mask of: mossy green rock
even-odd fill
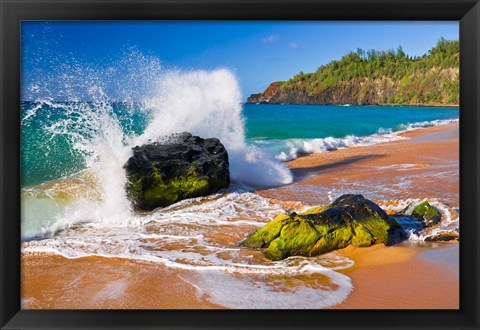
[[[424,201],[415,207],[412,213],[412,216],[417,219],[424,222],[426,227],[428,227],[436,224],[440,222],[442,217],[441,213],[438,209],[431,205],[426,201]]]
[[[133,155],[127,162],[124,167],[126,171],[127,180],[126,189],[127,195],[136,209],[143,210],[152,210],[159,207],[164,207],[184,199],[208,195],[228,186],[230,181],[228,155],[226,150],[217,138],[204,139],[185,132],[164,138],[162,143],[157,142],[133,148]]]
[[[351,245],[362,247],[380,243],[391,243],[391,236],[399,237],[398,233],[403,233],[400,226],[394,219],[389,217],[378,205],[360,195],[343,195],[326,207],[317,207],[302,213],[281,214],[251,235],[240,244],[243,246],[253,248],[265,248],[265,257],[274,260],[280,260],[294,255],[311,256],[325,253]]]

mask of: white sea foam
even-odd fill
[[[411,218],[412,217],[396,217],[397,221],[405,230],[409,235],[409,240],[414,241],[424,241],[441,233],[446,232],[453,232],[457,234],[459,233],[459,227],[460,217],[458,213],[458,208],[454,208],[448,207],[444,204],[434,199],[408,199],[406,200],[398,200],[393,203],[390,201],[386,204],[382,203],[378,204],[385,210],[390,210],[396,213],[402,213],[408,216],[410,216],[417,205],[425,201],[439,210],[442,216],[440,222],[432,227],[424,228],[421,222]]]
[[[345,300],[353,288],[350,277],[317,264],[305,261],[304,265],[298,266],[293,273],[291,268],[285,265],[280,272],[270,272],[268,276],[273,277],[277,276],[276,280],[266,280],[264,276],[252,274],[247,278],[240,278],[231,273],[206,271],[200,272],[199,289],[197,295],[206,298],[215,303],[232,308],[248,309],[317,309],[329,307]],[[294,276],[301,275],[309,277],[308,285],[300,278]],[[217,284],[222,282],[222,288]],[[285,284],[286,278],[289,283]]]
[[[330,137],[311,139],[297,139],[261,141],[257,141],[256,144],[261,145],[266,145],[275,150],[281,149],[276,153],[276,158],[283,162],[295,159],[301,155],[316,153],[322,153],[335,150],[357,146],[366,146],[405,139],[400,134],[405,132],[422,128],[446,124],[459,121],[457,119],[449,120],[436,120],[405,124],[400,125],[393,130],[381,128],[373,135],[361,137],[350,135],[343,138],[338,138]]]
[[[396,127],[395,130],[397,132],[401,132],[415,130],[421,128],[423,128],[435,126],[442,125],[459,121],[459,119],[448,119],[446,120],[438,120],[426,121],[410,123],[406,124],[402,124]]]

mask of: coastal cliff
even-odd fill
[[[370,50],[366,51],[359,49],[355,52],[351,52],[337,61],[333,61],[320,67],[313,73],[300,73],[286,81],[279,81],[271,83],[263,93],[253,94],[247,99],[247,103],[296,104],[311,104],[324,105],[328,104],[383,105],[395,104],[402,105],[425,105],[454,106],[459,104],[459,42],[442,39],[428,53],[420,57],[411,57],[405,54],[401,46],[397,50],[381,51]]]

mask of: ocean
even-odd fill
[[[325,308],[344,301],[353,288],[350,278],[338,271],[352,266],[353,261],[334,252],[313,258],[293,257],[275,262],[268,260],[260,252],[238,247],[238,242],[280,213],[285,212],[284,206],[256,194],[255,190],[290,185],[294,176],[284,162],[309,153],[330,152],[339,148],[368,145],[401,139],[399,132],[456,121],[460,118],[458,108],[413,107],[264,105],[242,104],[237,80],[227,69],[208,72],[171,73],[156,85],[157,93],[150,93],[148,98],[136,102],[113,101],[98,88],[94,88],[89,100],[70,99],[63,101],[44,99],[22,103],[21,116],[22,250],[27,253],[44,252],[60,254],[68,258],[90,256],[119,257],[160,263],[168,267],[192,270],[196,274],[194,282],[199,294],[208,296],[211,301],[230,308]],[[131,155],[131,148],[149,141],[157,141],[170,134],[184,131],[203,137],[217,137],[223,142],[229,154],[232,183],[229,188],[214,195],[182,201],[166,208],[144,213],[134,212],[124,193],[125,178],[123,165]]]
[[[442,124],[458,120],[459,116],[459,108],[398,106],[336,106],[243,104],[239,121],[244,121],[245,143],[269,151],[280,161],[292,160],[301,155],[317,152],[324,152],[359,145],[369,145],[399,139],[397,133],[414,129]],[[88,151],[75,144],[84,139],[88,140],[94,137],[100,127],[80,126],[80,122],[89,119],[80,117],[80,112],[87,111],[94,113],[98,110],[93,103],[41,102],[23,102],[22,110],[22,186],[30,186],[72,175],[88,167],[85,155]],[[126,144],[129,137],[142,135],[148,125],[148,113],[139,104],[113,103],[107,105],[110,116],[116,120],[123,138],[122,143]]]
[[[355,106],[345,105],[341,106],[289,105],[247,104],[244,107],[244,114],[246,121],[246,135],[249,142],[256,145],[264,147],[275,153],[277,159],[284,161],[294,159],[299,155],[317,152],[324,152],[357,145],[368,145],[398,139],[398,132],[442,124],[459,119],[459,108],[396,106]]]

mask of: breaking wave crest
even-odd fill
[[[121,223],[131,215],[130,204],[125,195],[124,188],[126,180],[123,166],[132,153],[132,147],[152,141],[157,141],[170,134],[187,131],[205,138],[216,137],[224,144],[229,154],[231,179],[236,183],[256,187],[271,187],[289,183],[293,180],[289,169],[274,157],[270,151],[246,144],[240,90],[236,78],[228,69],[183,72],[163,69],[158,59],[146,57],[134,52],[118,64],[118,72],[97,70],[83,67],[75,63],[61,66],[61,72],[55,72],[28,87],[32,91],[42,90],[43,94],[34,102],[25,103],[22,116],[22,139],[23,175],[35,185],[23,191],[26,203],[23,203],[24,237],[42,236],[60,228],[81,222],[98,221]],[[63,181],[83,192],[70,197],[68,202],[47,197],[45,192],[58,196],[58,186]],[[38,215],[36,209],[41,203],[44,214]],[[113,80],[118,87],[113,91],[109,83]],[[48,96],[42,95],[49,90],[57,90]],[[55,101],[62,98],[69,101]]]

